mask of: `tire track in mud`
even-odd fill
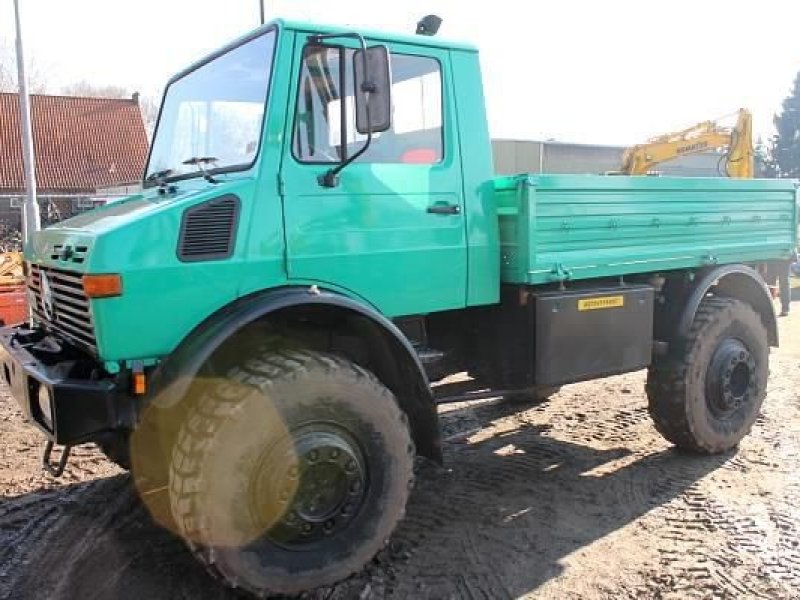
[[[698,463],[717,460],[722,472],[731,472],[740,475],[767,467],[779,476],[797,474],[799,452],[787,444],[784,415],[775,422],[762,415],[753,432],[755,442],[772,450],[780,446],[782,459],[791,461],[791,468],[778,470],[774,459],[763,459],[746,448],[738,454],[721,458],[698,458],[678,455],[662,457],[663,465],[652,464],[647,468],[661,470],[661,476],[629,479],[626,493],[614,491],[634,506],[651,503],[656,497],[667,504],[657,508],[650,520],[661,521],[655,546],[660,558],[660,568],[646,573],[646,596],[671,597],[752,597],[791,598],[800,580],[800,526],[797,509],[800,505],[800,484],[795,483],[781,493],[779,505],[766,504],[761,515],[749,515],[746,505],[729,505],[715,498],[698,470]],[[586,441],[603,449],[620,445],[634,446],[648,435],[642,428],[651,428],[645,406],[610,410],[578,408],[569,402],[559,408],[538,407],[526,414],[547,413],[550,433],[568,432],[570,440]],[[537,456],[546,462],[560,459],[545,449],[531,453],[529,462],[534,469]],[[490,488],[505,479],[504,475],[487,477],[484,485]],[[581,394],[572,397],[581,402]]]
[[[456,421],[464,427],[466,438],[460,438],[446,414],[441,415],[451,441],[446,446],[448,473],[443,477],[420,477],[408,514],[395,539],[412,550],[408,559],[397,567],[401,575],[396,585],[386,588],[387,597],[420,597],[511,598],[530,592],[563,572],[560,562],[567,555],[625,525],[658,505],[665,495],[676,494],[719,463],[714,459],[703,467],[669,451],[638,453],[620,447],[625,440],[638,437],[637,430],[649,423],[645,407],[624,408],[601,417],[604,427],[583,432],[572,424],[581,421],[569,399],[562,405],[556,397],[551,404],[519,413],[499,402],[469,407],[480,414],[472,419],[457,414]],[[473,431],[472,423],[481,420],[496,423],[491,431]],[[670,486],[663,486],[667,473],[674,475]],[[454,572],[468,572],[470,577],[452,577]],[[469,594],[462,586],[469,580]],[[594,447],[582,443],[591,438]],[[683,477],[674,476],[682,467]]]
[[[523,411],[500,402],[479,404],[442,416],[450,441],[445,445],[447,469],[422,464],[406,518],[388,546],[362,573],[332,588],[316,591],[311,597],[511,598],[528,593],[563,573],[562,558],[624,526],[688,486],[709,468],[664,450],[641,452],[621,447],[625,439],[634,439],[647,422],[641,409],[620,408],[602,416],[599,410],[586,411],[584,399],[580,397]],[[18,576],[8,589],[47,589],[53,599],[74,597],[76,592],[87,597],[142,597],[163,562],[187,570],[206,585],[188,596],[206,599],[212,593],[226,594],[205,579],[179,544],[167,535],[144,527],[147,551],[155,551],[155,560],[141,560],[145,542],[130,531],[146,517],[135,507],[124,477],[98,481],[81,489],[81,498],[94,499],[77,511],[54,514],[56,547],[31,571]],[[182,579],[170,574],[154,598],[178,597],[188,593]],[[596,429],[573,426],[576,412],[602,425]],[[149,581],[132,583],[131,573],[147,569]],[[78,524],[96,513],[100,519],[86,532]],[[475,431],[475,422],[491,423],[490,427]],[[64,563],[61,551],[69,548],[71,559]],[[103,585],[91,584],[101,569]],[[51,573],[43,582],[36,573]],[[162,536],[162,544],[151,542]],[[584,408],[581,414],[573,402]]]
[[[703,597],[743,598],[797,598],[796,587],[799,577],[796,548],[797,540],[795,523],[788,527],[796,533],[785,536],[770,522],[776,515],[743,515],[740,507],[733,508],[717,500],[695,486],[674,502],[662,508],[657,516],[667,524],[661,537],[668,543],[659,548],[660,558],[659,569],[651,572],[647,588],[651,594],[666,598]],[[787,554],[786,544],[795,544],[794,558]]]
[[[706,597],[733,598],[800,598],[800,482],[798,478],[800,451],[798,428],[800,421],[800,399],[790,386],[772,383],[762,414],[736,454],[708,479],[696,483],[673,501],[658,509],[654,516],[667,524],[663,537],[670,542],[660,547],[660,569],[649,572],[647,593],[663,598]]]
[[[444,469],[421,461],[407,515],[387,547],[360,573],[339,584],[304,595],[314,599],[389,598],[514,598],[525,595],[547,598],[643,597],[648,598],[793,598],[800,587],[800,408],[796,362],[777,358],[765,413],[737,454],[719,457],[689,457],[672,450],[650,426],[640,373],[566,387],[547,404],[527,408],[491,401],[448,406],[441,413],[446,461]],[[0,599],[28,600],[39,599],[226,599],[242,597],[212,582],[173,536],[157,528],[136,501],[128,476],[95,478],[108,473],[96,451],[79,452],[70,477],[91,480],[42,490],[32,475],[36,456],[29,457],[14,482],[14,497],[0,498]]]
[[[735,570],[740,562],[737,556],[726,552],[724,544],[720,542],[717,535],[730,516],[723,513],[711,514],[712,507],[706,495],[694,487],[663,509],[663,514],[658,515],[666,525],[662,532],[662,537],[667,543],[659,547],[660,561],[659,568],[651,573],[648,589],[653,595],[658,594],[663,597],[725,597],[758,596],[758,591],[742,580]]]
[[[42,577],[46,578],[49,573],[60,570],[58,563],[67,562],[80,553],[81,543],[90,539],[95,532],[108,525],[109,521],[120,516],[113,505],[99,507],[97,501],[107,497],[99,490],[107,481],[99,481],[79,486],[47,490],[41,493],[23,497],[20,501],[6,500],[0,510],[0,539],[2,543],[0,555],[0,598],[19,597],[12,591],[23,586],[19,581],[27,576],[24,566],[32,563],[34,558],[44,559],[36,563],[44,570],[37,576],[36,589],[41,591],[43,584]],[[73,514],[82,504],[93,508],[90,526],[80,527],[72,520]],[[48,553],[40,554],[41,548],[48,548]]]
[[[88,483],[69,486],[61,490],[61,498],[55,501],[46,520],[40,520],[35,512],[39,507],[28,503],[17,512],[21,515],[27,511],[34,535],[17,540],[16,547],[25,552],[9,562],[3,559],[2,563],[12,575],[7,581],[0,583],[0,599],[33,600],[45,597],[54,600],[123,598],[230,598],[236,596],[214,584],[192,558],[178,539],[154,525],[137,499],[129,477],[121,475]]]

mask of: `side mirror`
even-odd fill
[[[356,131],[361,134],[379,133],[391,129],[392,111],[391,89],[392,85],[389,53],[387,47],[379,45],[355,51],[353,59],[354,65],[355,98],[356,116]]]

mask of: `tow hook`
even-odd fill
[[[42,466],[50,475],[56,478],[60,477],[64,472],[70,453],[72,446],[67,444],[62,451],[61,456],[56,465],[51,460],[51,456],[53,452],[54,444],[51,440],[46,443],[42,461]]]

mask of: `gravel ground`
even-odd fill
[[[736,453],[700,459],[675,452],[652,428],[647,414],[642,372],[566,387],[547,404],[527,409],[490,401],[448,406],[441,411],[446,457],[445,468],[422,464],[406,518],[387,547],[363,572],[338,585],[309,594],[313,598],[755,598],[800,598],[800,305],[781,324],[784,345],[772,355],[770,385],[763,415]],[[171,534],[155,526],[136,500],[129,479],[91,447],[77,448],[63,479],[53,480],[38,467],[43,441],[23,420],[4,390],[0,394],[0,599],[235,599],[238,594],[217,587]]]

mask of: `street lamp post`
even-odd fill
[[[16,53],[18,76],[18,82],[21,136],[23,151],[23,162],[26,193],[22,216],[23,224],[23,243],[27,244],[32,232],[39,230],[41,226],[39,206],[37,200],[37,195],[35,175],[35,163],[31,117],[30,102],[23,50],[22,34],[19,4],[19,0],[14,0],[16,32]]]

